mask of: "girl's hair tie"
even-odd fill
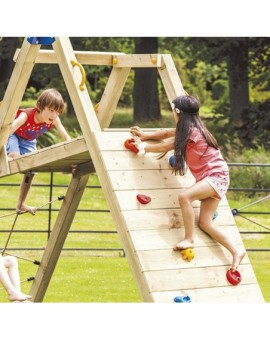
[[[176,111],[177,114],[180,114],[180,110],[177,108],[176,108],[174,103],[172,101],[171,105],[172,109]]]

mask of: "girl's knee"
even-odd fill
[[[207,232],[207,230],[211,227],[212,223],[212,221],[210,220],[203,219],[199,219],[198,224],[199,228],[206,232]]]
[[[181,206],[185,204],[190,203],[190,200],[188,196],[184,191],[182,194],[181,192],[178,196],[178,200],[180,205]]]
[[[7,268],[18,267],[18,263],[17,259],[13,256],[6,256],[5,258],[4,256],[4,261],[5,265]]]

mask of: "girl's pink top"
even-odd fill
[[[208,145],[205,139],[201,133],[197,128],[194,128],[191,134],[186,150],[186,163],[197,182],[207,177],[216,173],[225,172],[229,172],[228,166],[223,157],[220,151]]]

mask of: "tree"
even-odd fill
[[[20,47],[20,39],[16,37],[5,37],[1,39],[0,44],[0,100],[2,100],[11,75],[14,67],[14,63],[13,59],[15,52],[18,47]]]
[[[161,118],[159,97],[158,92],[158,77],[156,68],[136,68],[135,73],[133,94],[134,116],[134,121],[136,122],[140,121],[159,120]],[[136,44],[135,51],[136,54],[154,54],[158,52],[158,37],[143,37],[141,38],[136,38],[135,43]]]

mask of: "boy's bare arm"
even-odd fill
[[[57,117],[54,122],[54,126],[55,126],[60,136],[63,141],[71,140],[71,138],[68,134],[64,126],[63,126],[59,117]]]
[[[10,134],[12,134],[21,126],[26,122],[27,118],[27,114],[24,112],[22,112],[19,117],[16,118],[13,122],[11,126]]]

